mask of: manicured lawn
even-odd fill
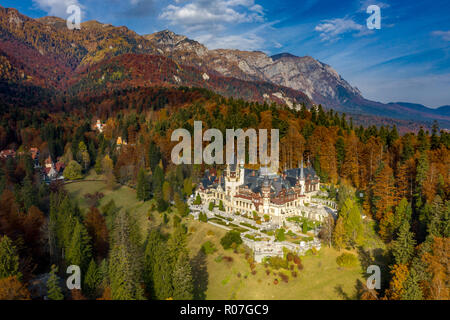
[[[261,264],[256,264],[256,274],[252,276],[249,264],[246,260],[244,252],[235,253],[231,250],[224,251],[219,241],[225,234],[227,230],[194,220],[191,216],[185,219],[188,226],[188,245],[192,259],[198,256],[201,246],[208,240],[212,242],[218,250],[214,253],[206,257],[207,282],[206,299],[218,299],[222,300],[237,299],[341,299],[354,296],[357,279],[363,280],[360,266],[350,269],[340,268],[335,261],[337,256],[342,254],[332,249],[323,248],[317,256],[301,257],[304,269],[298,272],[297,278],[292,277],[290,271],[284,271],[289,277],[289,283],[284,283],[278,274],[281,270],[271,270],[271,275],[266,275],[266,268]],[[71,196],[76,198],[82,210],[89,209],[84,196],[89,193],[102,192],[104,197],[100,202],[100,207],[113,200],[119,208],[128,211],[134,215],[142,229],[143,239],[145,239],[148,228],[162,224],[162,216],[154,211],[152,221],[148,221],[148,212],[151,206],[151,201],[145,202],[137,201],[135,190],[128,187],[122,186],[112,191],[103,181],[81,181],[64,186]],[[228,263],[225,258],[221,262],[216,261],[219,256],[231,257],[233,261]],[[90,174],[86,179],[103,179],[94,174]],[[169,232],[171,228],[171,222],[162,231]],[[279,283],[275,286],[274,279],[278,279]]]
[[[282,269],[272,270],[270,275],[266,276],[266,270],[262,264],[257,264],[256,275],[251,275],[251,270],[244,253],[235,253],[231,250],[224,251],[220,244],[220,238],[227,232],[214,226],[196,221],[190,221],[189,227],[196,230],[189,235],[189,246],[192,256],[196,255],[202,244],[208,240],[214,243],[218,251],[211,255],[207,256],[208,285],[206,294],[206,298],[223,300],[234,299],[284,299],[290,300],[301,299],[344,299],[354,297],[356,281],[359,279],[363,281],[361,268],[357,267],[349,269],[341,268],[336,264],[335,260],[342,252],[327,248],[323,248],[317,256],[301,257],[304,269],[298,272],[297,278],[292,277],[290,271],[284,271],[289,277],[289,283],[282,282],[278,274]],[[219,255],[232,257],[234,262],[227,262],[223,260],[219,262],[214,261]],[[212,231],[214,235],[207,236],[208,231]],[[275,286],[274,279],[278,279],[279,283]]]

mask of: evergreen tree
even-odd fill
[[[63,300],[64,298],[64,294],[63,296],[62,291],[59,284],[59,279],[57,275],[58,268],[54,265],[52,265],[49,278],[47,282],[47,298],[51,300]]]
[[[136,190],[137,194],[137,199],[140,201],[145,201],[149,199],[149,187],[146,174],[144,168],[139,169],[138,177]]]
[[[180,225],[178,225],[173,232],[170,237],[168,241],[168,247],[169,253],[171,257],[171,265],[174,266],[182,250],[186,249],[186,234],[183,227]]]
[[[162,188],[164,181],[164,173],[161,167],[157,165],[153,171],[152,180],[152,190],[154,194],[158,194],[157,193],[161,194],[161,198],[162,196]]]
[[[142,259],[135,229],[128,213],[124,212],[120,212],[116,218],[113,236],[113,245],[110,253],[109,270],[109,276],[111,287],[111,297],[115,300],[144,300],[144,294],[141,286],[142,264]]]
[[[406,198],[403,198],[400,202],[396,208],[394,216],[393,227],[394,227],[394,231],[397,232],[404,221],[408,221],[408,223],[411,219],[412,211],[411,205],[408,202]]]
[[[12,276],[16,276],[20,279],[22,275],[19,271],[19,257],[16,248],[11,239],[6,236],[6,235],[0,238],[0,279],[6,278]]]
[[[421,290],[419,282],[419,278],[416,273],[415,269],[411,269],[409,274],[407,278],[404,283],[404,291],[401,298],[403,300],[422,300],[423,298],[422,290]]]
[[[393,243],[392,248],[392,252],[396,264],[407,264],[411,259],[414,253],[414,249],[416,242],[413,234],[410,230],[410,225],[408,221],[404,221],[401,226],[399,232],[397,239]]]
[[[30,207],[34,205],[37,206],[38,201],[37,196],[38,193],[36,189],[33,185],[32,182],[28,176],[24,179],[24,184],[21,191],[21,196],[23,200],[24,208],[27,212]]]
[[[173,298],[176,300],[193,300],[193,286],[192,269],[189,261],[189,257],[186,251],[182,250],[177,260],[176,264],[174,268],[173,277]]]
[[[161,159],[161,153],[159,147],[152,141],[151,140],[149,147],[149,165],[152,171],[153,172],[158,165]]]
[[[202,202],[201,198],[199,194],[198,193],[193,203],[195,205],[201,205],[202,203]]]
[[[94,260],[95,259],[92,259],[87,270],[86,274],[84,278],[84,284],[83,291],[87,296],[91,297],[95,297],[96,295],[97,289],[101,282],[102,278],[100,272],[97,267],[97,265]]]
[[[151,295],[151,296],[155,296],[154,288],[153,283],[153,274],[157,259],[156,257],[157,247],[163,240],[160,233],[158,229],[152,229],[149,233],[146,241],[146,245],[144,255],[144,280],[147,290]]]
[[[158,244],[156,248],[154,258],[155,256],[154,264],[152,268],[153,272],[152,276],[154,292],[155,298],[162,300],[167,299],[173,297],[173,285],[172,287],[173,266],[171,263],[171,256],[167,248],[166,244],[163,242]]]
[[[102,174],[103,170],[102,165],[102,156],[99,152],[99,155],[97,156],[95,164],[94,169],[97,174],[98,175]]]
[[[78,221],[76,221],[75,227],[73,230],[72,237],[68,248],[66,254],[66,260],[69,265],[76,265],[80,267],[84,272],[87,268],[92,255],[92,248],[90,242],[91,240],[85,227],[85,226]]]

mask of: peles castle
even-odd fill
[[[303,160],[298,168],[285,170],[281,175],[275,173],[264,167],[258,170],[245,169],[243,165],[228,165],[224,175],[217,176],[215,169],[206,171],[196,192],[201,198],[204,204],[213,202],[217,205],[222,201],[225,212],[244,214],[251,217],[255,212],[260,216],[269,216],[272,222],[281,225],[287,217],[299,216],[308,218],[317,221],[323,221],[323,214],[308,208],[312,197],[319,192],[320,180],[314,169],[310,166],[303,168]]]

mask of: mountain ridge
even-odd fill
[[[396,119],[432,122],[434,120],[439,120],[444,127],[450,128],[450,116],[446,110],[433,109],[426,107],[420,109],[401,103],[392,103],[386,104],[365,99],[357,87],[351,85],[344,79],[332,67],[309,56],[299,57],[286,52],[269,56],[264,53],[255,51],[243,51],[231,49],[222,49],[208,50],[205,46],[182,35],[183,40],[165,48],[170,53],[170,57],[177,61],[196,66],[205,70],[212,69],[220,74],[235,77],[239,79],[269,81],[276,84],[302,91],[317,104],[322,104],[325,108],[332,109],[349,114],[361,114],[396,118]],[[160,45],[157,40],[160,36],[168,37],[172,36],[181,37],[172,32],[162,31],[154,33],[147,38],[154,40],[156,46]],[[196,44],[192,49],[185,45],[188,40]],[[195,55],[198,47],[202,48],[201,55]]]
[[[72,78],[84,69],[125,54],[130,54],[139,57],[143,54],[164,56],[174,61],[181,69],[185,66],[195,67],[204,80],[195,84],[206,88],[223,90],[225,79],[235,82],[225,92],[232,93],[238,82],[247,87],[262,86],[268,90],[261,94],[264,100],[286,104],[290,106],[304,102],[308,105],[312,103],[321,104],[326,108],[356,116],[369,116],[430,123],[437,119],[444,128],[450,128],[450,113],[447,107],[432,109],[417,104],[395,103],[385,104],[365,99],[357,87],[351,85],[344,79],[332,67],[309,56],[299,57],[289,53],[282,53],[271,56],[259,51],[245,51],[229,49],[220,49],[210,50],[204,45],[185,36],[166,30],[146,35],[140,35],[124,26],[117,27],[93,20],[82,23],[81,30],[69,30],[65,25],[65,20],[55,17],[46,17],[34,19],[22,15],[18,10],[0,7],[0,69],[6,70],[1,76],[0,80],[28,83],[48,88],[67,89],[67,78]],[[213,87],[207,81],[212,77],[219,79]],[[171,75],[170,83],[178,75]],[[257,100],[261,100],[259,92]],[[137,73],[137,78],[143,78]]]

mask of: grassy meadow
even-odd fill
[[[356,291],[355,287],[357,280],[363,281],[363,277],[361,267],[345,268],[339,267],[336,263],[336,257],[342,253],[324,246],[317,255],[301,257],[304,269],[297,272],[297,277],[292,276],[291,271],[281,269],[274,270],[261,264],[256,264],[256,274],[252,274],[245,250],[241,248],[236,251],[230,250],[224,250],[220,244],[220,240],[227,231],[212,225],[194,220],[190,216],[184,220],[188,228],[188,244],[192,260],[203,259],[202,263],[206,268],[198,271],[203,278],[205,294],[202,298],[223,300],[244,299],[342,299],[353,299]],[[135,190],[125,186],[119,186],[112,190],[102,181],[80,181],[65,185],[65,188],[71,196],[77,198],[81,210],[88,210],[88,205],[84,195],[100,192],[105,195],[100,201],[100,207],[113,200],[120,209],[126,210],[134,215],[142,229],[143,240],[148,229],[162,224],[162,216],[157,212],[151,212],[152,219],[148,220],[148,214],[152,206],[152,201],[145,202],[137,201]],[[212,242],[217,250],[213,254],[205,255],[201,252],[201,246],[207,241]],[[103,178],[92,173],[85,180],[100,180]],[[171,232],[171,220],[161,231],[166,232]],[[283,282],[278,272],[282,272],[289,277],[287,282]],[[276,278],[279,284],[273,283]]]

